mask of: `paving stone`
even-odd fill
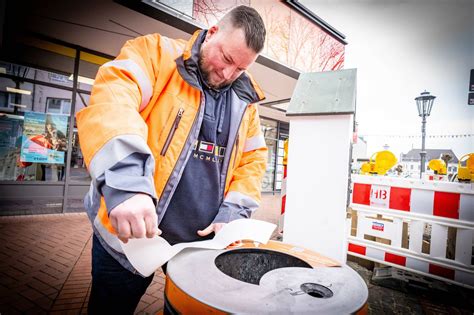
[[[141,299],[141,300],[139,301],[144,302],[149,305],[153,303],[155,300],[156,302],[156,297],[152,296],[153,295],[144,294],[144,295]]]
[[[84,301],[84,295],[81,296],[76,298],[59,298],[54,301],[54,305],[70,304],[83,303]]]
[[[16,315],[17,314],[24,314],[24,312],[22,312],[15,308],[11,306],[8,306],[10,307],[4,309],[0,308],[0,312],[2,312],[2,314]]]
[[[141,300],[137,306],[136,311],[135,309],[135,314],[138,315],[147,314],[144,312],[144,308],[145,309],[151,304],[146,303]]]
[[[48,296],[46,297],[48,297],[54,301],[58,296],[59,295],[58,291],[59,293],[59,290],[54,293],[46,295]]]
[[[88,289],[87,287],[83,287],[85,288],[81,288],[65,289],[61,290],[61,293],[68,294],[75,294],[73,293],[80,294],[78,293],[86,295],[85,294],[87,293]]]
[[[69,293],[61,292],[57,297],[57,299],[61,299],[76,298],[80,298],[84,297],[84,293],[82,292]]]
[[[31,309],[35,307],[35,304],[27,299],[19,295],[16,295],[13,297],[14,307],[22,312],[24,312]]]
[[[74,262],[70,260],[67,260],[61,257],[62,258],[55,256],[45,263],[45,265],[55,269],[58,270],[62,270],[71,268]]]
[[[16,279],[11,277],[5,273],[1,273],[3,274],[0,274],[0,284],[4,286],[5,286],[10,289],[11,288],[17,284],[17,280]]]
[[[86,289],[90,286],[90,282],[74,283],[70,283],[69,281],[63,286],[63,290],[67,290],[80,289],[86,288]]]
[[[147,313],[148,314],[155,314],[164,307],[164,300],[162,299],[157,299],[156,301],[144,309],[143,312]]]
[[[27,311],[23,314],[30,315],[38,315],[47,314],[49,313],[45,310],[39,310],[34,308],[32,309]]]
[[[33,270],[36,270],[38,266],[38,263],[36,262],[29,264],[26,262],[25,261],[25,257],[27,261],[27,257],[26,255],[22,255],[20,256],[19,256],[14,264],[14,267],[19,270],[25,272],[29,272]]]
[[[53,304],[54,300],[46,296],[43,296],[33,301],[33,303],[39,307],[44,310],[50,310],[50,309]]]
[[[52,284],[50,285],[55,286],[56,281],[58,280],[57,278],[50,275],[42,271],[39,272],[34,275],[34,276],[36,279],[42,281],[42,282]]]
[[[54,304],[52,307],[51,311],[60,311],[73,310],[77,311],[81,309],[82,307],[82,303],[73,303],[69,304]]]
[[[55,253],[55,259],[58,258],[62,258],[68,260],[66,261],[70,261],[72,259],[76,259],[77,257],[77,253],[74,252],[73,254],[69,253],[69,252],[64,250],[65,247],[61,247],[63,248],[59,251]],[[70,251],[71,251],[71,249],[67,249]]]
[[[21,294],[24,298],[25,297],[31,301],[34,301],[44,296],[43,294],[34,289],[28,288],[28,289],[21,292]]]
[[[33,278],[32,277],[28,284],[28,286],[29,286],[41,292],[45,295],[48,295],[59,292],[58,291],[58,290],[43,282]]]

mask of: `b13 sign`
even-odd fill
[[[370,200],[370,206],[389,209],[390,193],[390,187],[388,186],[372,185],[371,189]]]

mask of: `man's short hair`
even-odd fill
[[[257,53],[260,53],[263,48],[265,40],[266,32],[265,26],[263,21],[261,17],[257,11],[253,8],[243,5],[241,5],[233,9],[225,15],[222,21],[228,22],[229,21],[234,28],[238,28],[243,30],[244,32],[247,46],[253,50]]]

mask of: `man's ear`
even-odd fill
[[[218,33],[219,29],[220,28],[216,25],[212,26],[212,27],[208,29],[208,31],[206,35],[205,42],[207,42],[209,40]]]

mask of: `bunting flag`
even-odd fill
[[[371,134],[365,134],[367,135],[362,135],[358,136],[361,138],[368,137],[375,137],[394,138],[421,138],[421,135],[391,135]],[[447,135],[426,135],[426,138],[461,138],[474,137],[474,134],[451,134]]]

